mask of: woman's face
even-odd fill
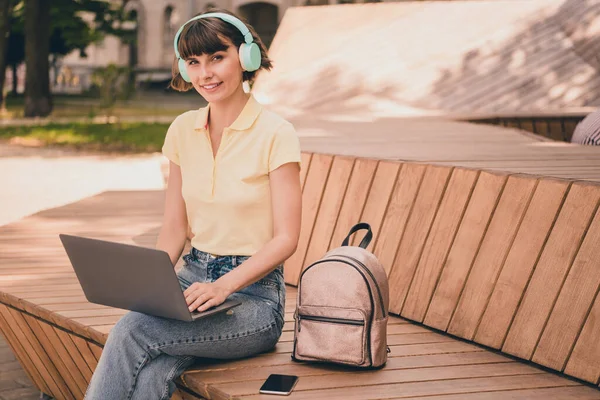
[[[193,56],[186,60],[187,72],[196,91],[200,94],[210,103],[220,102],[226,99],[238,90],[242,90],[242,82],[243,72],[240,62],[237,47],[227,40],[228,47],[226,50],[217,52],[212,54],[205,54],[198,56]]]

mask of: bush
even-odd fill
[[[118,100],[127,100],[134,94],[134,80],[129,78],[132,73],[131,68],[110,64],[105,67],[101,67],[95,70],[92,76],[92,80],[94,84],[98,89],[100,97],[100,108],[104,110],[109,118],[106,120],[109,121],[113,113],[114,106]]]

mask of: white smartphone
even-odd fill
[[[294,387],[298,380],[298,377],[293,375],[289,375],[271,374],[266,380],[261,387],[259,392],[263,394],[289,395]]]

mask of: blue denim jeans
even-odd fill
[[[247,357],[271,350],[276,345],[282,332],[284,320],[285,288],[282,264],[264,278],[233,294],[228,298],[241,300],[242,304],[231,310],[192,322],[187,322],[157,317],[130,311],[118,321],[111,331],[85,396],[89,400],[110,400],[133,399],[140,400],[169,399],[175,389],[174,380],[199,358],[234,359]],[[241,264],[248,256],[214,256],[194,248],[183,257],[185,264],[177,274],[183,291],[194,282],[212,282]]]

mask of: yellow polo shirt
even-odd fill
[[[194,236],[190,244],[199,250],[218,255],[253,255],[273,237],[273,221],[269,181],[269,172],[288,162],[300,162],[301,156],[299,140],[291,123],[274,113],[264,108],[251,96],[237,119],[228,127],[224,129],[217,155],[213,157],[210,137],[207,128],[209,106],[184,113],[177,117],[168,129],[162,151],[165,156],[180,166],[182,175],[182,194],[186,205],[188,221]]]

